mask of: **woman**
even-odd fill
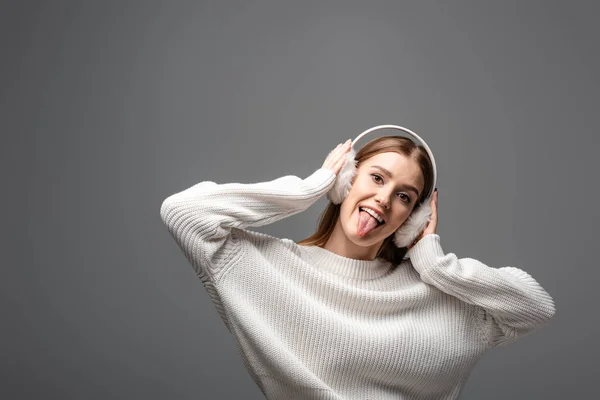
[[[356,164],[349,191],[328,206],[314,235],[298,243],[245,229],[265,225],[303,211],[325,194],[332,196],[334,186],[353,144],[349,140],[332,151],[319,169],[305,179],[287,175],[269,182],[251,184],[202,182],[164,200],[160,216],[201,279],[227,327],[233,335],[248,371],[268,399],[458,399],[473,366],[488,348],[506,344],[535,330],[553,317],[555,310],[552,298],[528,273],[514,267],[491,268],[472,258],[459,259],[452,253],[443,253],[437,233],[437,192],[431,195],[435,179],[435,163],[424,147],[398,135],[371,140],[355,155]],[[407,246],[402,229],[425,207],[430,207],[429,222]]]

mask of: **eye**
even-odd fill
[[[376,174],[371,174],[371,177],[372,175],[374,181],[378,183],[379,183],[383,182],[383,178],[380,175]]]
[[[411,198],[405,193],[398,193],[398,195],[402,200],[403,201],[408,204],[409,203],[411,202]]]

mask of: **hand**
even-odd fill
[[[350,151],[351,147],[351,141],[349,138],[345,143],[341,143],[334,149],[330,152],[323,164],[322,168],[327,168],[334,172],[335,175],[337,175],[343,166],[346,159],[346,154]]]
[[[438,192],[436,188],[432,196],[430,204],[432,209],[432,213],[428,224],[424,230],[415,240],[412,245],[408,247],[409,250],[421,239],[426,235],[431,234],[435,234],[436,232],[438,221],[438,211],[437,207],[438,201]]]

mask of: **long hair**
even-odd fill
[[[433,166],[425,148],[416,144],[410,139],[400,136],[384,136],[372,140],[363,146],[357,153],[355,159],[358,168],[364,161],[378,154],[386,152],[395,152],[413,159],[419,166],[424,178],[424,187],[421,194],[415,203],[412,212],[422,205],[426,195],[431,191],[433,183]],[[333,231],[340,214],[341,204],[335,204],[330,201],[320,218],[316,232],[309,237],[298,242],[299,245],[314,245],[323,247],[329,239]],[[399,264],[405,256],[408,250],[407,247],[397,248],[393,241],[394,232],[385,239],[376,257],[390,262],[395,266]]]

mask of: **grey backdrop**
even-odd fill
[[[479,259],[491,266],[514,265],[532,274],[556,300],[557,315],[550,325],[512,345],[489,351],[477,366],[465,389],[463,399],[581,399],[597,393],[599,315],[598,226],[597,140],[599,83],[598,8],[592,1],[460,1],[368,2],[40,1],[1,2],[0,19],[2,54],[0,92],[5,226],[1,286],[0,397],[4,399],[259,399],[263,396],[247,374],[234,343],[200,283],[158,216],[161,200],[200,181],[259,182],[290,174],[305,177],[321,166],[330,149],[375,124],[401,124],[420,133],[434,150],[439,168],[439,231],[445,251]],[[298,241],[313,232],[326,200],[322,199],[307,211],[259,230]]]

